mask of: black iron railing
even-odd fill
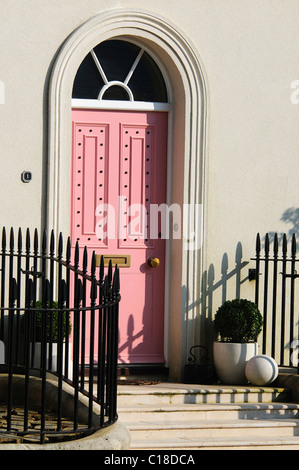
[[[88,264],[87,248],[81,249],[77,243],[72,249],[70,239],[67,240],[65,257],[63,253],[63,240],[60,234],[57,248],[53,231],[48,241],[44,231],[41,241],[35,229],[32,246],[31,233],[27,230],[23,247],[22,230],[18,231],[16,243],[12,228],[7,241],[5,227],[2,233],[2,249],[0,257],[0,300],[1,304],[0,327],[0,409],[5,419],[0,422],[0,438],[16,436],[22,441],[38,439],[40,443],[62,438],[66,439],[84,435],[115,422],[117,418],[117,362],[118,338],[119,270],[110,263],[106,273],[102,256],[97,267],[95,252]],[[38,411],[38,425],[34,425],[30,416]],[[48,413],[55,411],[55,419],[49,424]],[[14,422],[16,413],[20,414],[17,427]],[[51,387],[51,399],[48,397]]]
[[[298,367],[299,333],[299,313],[298,294],[296,298],[296,280],[299,276],[296,269],[298,265],[296,237],[294,233],[289,241],[287,238],[287,234],[279,235],[276,233],[271,236],[267,233],[262,241],[259,233],[257,234],[256,241],[256,256],[251,259],[255,261],[255,268],[249,270],[249,279],[255,280],[255,302],[259,307],[263,315],[264,321],[262,335],[262,353],[272,355],[277,361],[278,365],[286,367]]]

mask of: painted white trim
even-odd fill
[[[141,58],[144,52],[144,48],[141,48],[137,56],[128,73],[126,78],[123,82],[118,80],[108,81],[108,80],[98,58],[93,49],[91,50],[91,54],[97,68],[104,82],[104,84],[99,93],[98,98],[100,100],[102,100],[104,95],[108,88],[115,86],[119,86],[125,89],[129,97],[130,101],[134,101],[133,93],[128,84]]]
[[[90,52],[96,66],[103,80],[105,85],[107,85],[109,83],[107,78],[97,56],[96,55],[93,49],[92,48],[91,52]]]
[[[173,171],[172,175],[173,187],[167,189],[172,199],[178,183],[183,179],[182,191],[177,191],[181,204],[204,204],[205,210],[207,206],[206,196],[208,96],[207,81],[200,57],[189,38],[168,20],[155,13],[137,9],[111,9],[92,18],[77,28],[61,47],[53,68],[49,89],[49,127],[47,225],[57,233],[61,231],[67,236],[69,232],[70,206],[71,118],[71,96],[73,81],[77,70],[84,57],[99,43],[108,39],[116,38],[128,40],[140,44],[156,58],[158,65],[163,73],[171,102],[175,102],[173,144]],[[177,330],[174,339],[170,338],[170,360],[169,365],[176,377],[182,370],[188,359],[189,348],[195,344],[196,332],[195,325],[200,314],[201,277],[203,270],[205,243],[204,238],[202,250],[183,251],[183,245],[174,247],[169,243],[170,254],[167,260],[168,303],[170,307],[169,330]],[[179,259],[178,265],[179,275],[173,270],[173,256]]]
[[[132,92],[130,88],[124,83],[119,81],[113,80],[115,81],[111,81],[104,85],[101,90],[98,97],[99,100],[102,100],[104,95],[108,88],[115,86],[119,86],[125,89],[129,97],[130,101],[134,101],[134,97]]]
[[[170,315],[171,277],[171,268],[172,246],[171,240],[166,240],[165,249],[165,275],[164,292],[165,290],[164,299],[164,346],[165,366],[169,368],[170,342],[170,329],[171,325],[170,320]],[[168,131],[167,154],[167,175],[166,179],[167,181],[166,202],[169,207],[172,203],[173,168],[173,129],[174,111],[172,107],[168,113]]]
[[[144,52],[144,50],[145,49],[141,48],[130,70],[124,82],[127,86],[129,82],[140,60]]]
[[[139,101],[128,101],[108,100],[88,99],[84,99],[72,98],[72,108],[89,109],[110,109],[136,111],[170,111],[172,108],[172,104],[168,103],[143,102]]]

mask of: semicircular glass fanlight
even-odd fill
[[[72,97],[80,99],[117,100],[126,101],[167,102],[168,100],[165,82],[162,74],[156,63],[148,53],[142,48],[134,44],[127,41],[117,40],[109,40],[99,44],[89,52],[79,67],[74,81]]]

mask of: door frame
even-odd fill
[[[176,108],[170,113],[170,128],[169,151],[171,155],[171,168],[169,168],[169,201],[174,201],[180,204],[202,204],[204,209],[202,246],[196,250],[183,250],[183,242],[176,240],[168,244],[166,258],[171,267],[166,286],[167,296],[169,300],[168,330],[172,329],[173,333],[166,344],[170,376],[177,380],[181,377],[184,366],[187,362],[190,347],[199,341],[198,334],[205,331],[194,327],[195,320],[201,322],[200,302],[200,276],[204,272],[205,260],[205,222],[207,202],[207,146],[208,92],[206,75],[200,58],[191,41],[167,19],[147,11],[131,9],[117,9],[107,11],[88,20],[80,26],[66,39],[55,60],[49,84],[48,148],[46,225],[48,229],[68,236],[69,231],[71,137],[71,99],[72,85],[78,67],[87,53],[100,42],[114,38],[135,41],[143,46],[156,60],[164,76],[170,99]],[[192,219],[189,215],[187,223]]]
[[[171,166],[172,150],[172,130],[173,108],[172,103],[139,102],[104,100],[72,99],[72,109],[88,109],[108,111],[126,111],[163,112],[167,112],[168,117],[167,126],[167,144],[166,167],[166,204],[171,204],[171,180],[172,170]],[[168,286],[170,281],[171,271],[170,257],[171,249],[171,239],[165,239],[165,266],[164,289],[164,349],[165,367],[168,367],[169,363],[169,307],[170,303]]]

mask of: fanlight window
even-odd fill
[[[161,71],[155,62],[145,50],[134,44],[129,42],[118,40],[108,40],[98,45],[85,57],[78,70],[74,81],[72,98],[81,99],[115,100],[132,101],[159,102],[167,102],[167,92],[164,80]]]

